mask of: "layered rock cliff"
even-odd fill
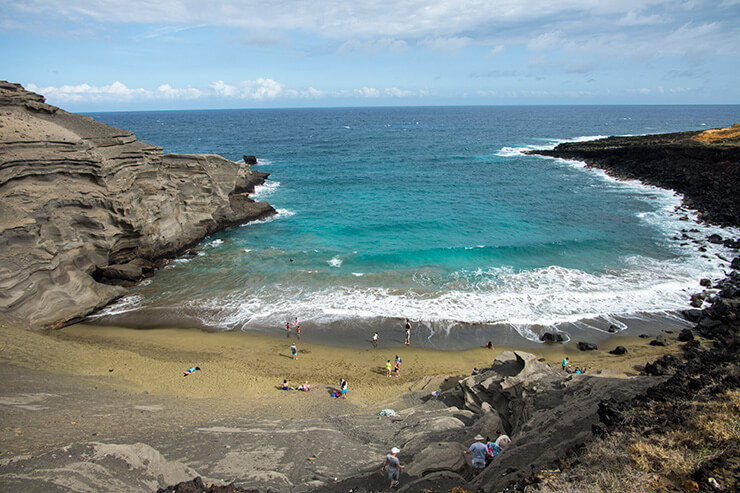
[[[216,155],[164,155],[161,148],[138,140],[131,132],[111,127],[84,116],[72,114],[45,103],[43,97],[25,90],[19,85],[0,81],[0,315],[34,326],[52,325],[89,313],[125,293],[119,279],[136,280],[153,267],[152,261],[173,255],[210,234],[227,227],[267,216],[276,212],[268,203],[256,203],[247,195],[269,175],[253,171],[249,164],[233,162]]]
[[[602,169],[615,176],[639,180],[660,187],[674,190],[684,195],[686,205],[701,212],[706,221],[723,225],[740,225],[740,124],[724,129],[715,129],[702,132],[688,132],[630,137],[614,137],[586,142],[562,143],[552,150],[534,151],[530,153],[569,159],[581,160],[592,166]]]

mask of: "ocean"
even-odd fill
[[[703,253],[696,242],[716,231],[725,237],[738,233],[685,220],[680,198],[671,192],[629,181],[618,181],[579,163],[522,154],[524,150],[551,148],[559,143],[617,135],[636,135],[706,129],[740,122],[740,106],[515,106],[289,109],[97,113],[89,115],[110,125],[131,130],[140,139],[174,153],[214,153],[239,162],[245,154],[258,156],[257,170],[270,173],[269,180],[252,195],[255,200],[269,202],[279,211],[276,216],[224,231],[203,240],[194,259],[179,259],[94,316],[93,323],[137,327],[183,326],[283,335],[286,322],[298,319],[305,339],[340,346],[365,347],[376,330],[383,346],[403,342],[402,324],[407,317],[412,323],[412,344],[445,349],[459,349],[487,343],[515,345],[537,344],[543,331],[560,332],[569,340],[604,340],[611,330],[634,335],[660,327],[679,328],[687,324],[677,312],[688,308],[691,294],[701,291],[700,278],[720,279],[733,256],[721,246],[709,244]]]

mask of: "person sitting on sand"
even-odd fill
[[[486,346],[487,349],[494,349],[494,347],[492,343],[492,341],[488,341],[487,345]]]
[[[575,369],[574,373],[577,374],[581,374],[582,372],[580,368],[579,367],[575,367]]]
[[[308,392],[310,389],[309,382],[307,381],[306,380],[303,384],[299,385],[298,390]]]
[[[479,434],[474,437],[475,442],[469,448],[462,453],[467,454],[472,453],[473,455],[472,465],[474,474],[477,475],[486,467],[486,456],[488,452],[487,446],[483,443],[484,437]]]
[[[287,379],[284,379],[282,386],[282,390],[290,390],[289,383]]]
[[[295,360],[297,360],[297,349],[295,343],[292,343],[290,347],[292,355],[292,359]]]
[[[200,368],[196,366],[197,367],[192,367],[187,370],[184,372],[184,376],[187,376],[191,374],[195,371],[200,371]]]

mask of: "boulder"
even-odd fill
[[[698,309],[688,309],[690,310],[686,310],[682,311],[683,316],[689,321],[695,323],[699,321],[702,316],[702,311]]]
[[[540,336],[540,340],[543,342],[564,342],[564,338],[561,333],[546,332]]]
[[[621,346],[617,346],[616,348],[608,352],[611,354],[618,355],[623,355],[627,353],[627,349],[625,347]]]
[[[250,165],[256,165],[258,164],[256,156],[252,155],[244,155],[243,158],[245,164]]]
[[[668,346],[669,342],[667,341],[663,335],[658,335],[655,339],[649,342],[649,345],[654,346]]]
[[[686,342],[694,340],[694,335],[692,331],[692,330],[688,329],[683,329],[680,333],[678,337],[678,340],[682,342]]]
[[[104,277],[114,279],[119,279],[135,281],[139,280],[142,276],[142,270],[141,266],[134,262],[130,262],[125,264],[120,264],[110,265],[101,269],[99,269],[98,274]]]
[[[579,350],[583,351],[598,350],[598,346],[595,344],[587,342],[578,342],[577,346]]]
[[[722,244],[724,240],[721,236],[715,233],[706,238],[708,242],[714,244]]]
[[[415,477],[421,477],[439,471],[450,471],[458,474],[462,474],[466,471],[467,465],[464,459],[463,451],[467,450],[465,446],[457,442],[437,442],[430,445],[414,456],[413,461],[406,467],[404,472],[410,476]]]
[[[731,268],[735,270],[740,270],[740,257],[736,257],[732,260],[731,264]]]

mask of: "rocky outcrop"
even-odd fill
[[[57,324],[91,312],[125,293],[122,280],[134,281],[154,268],[152,261],[178,253],[208,235],[227,227],[273,214],[274,210],[267,203],[257,203],[248,197],[257,184],[263,183],[268,175],[252,171],[249,164],[233,162],[216,155],[164,155],[161,148],[138,140],[131,132],[111,127],[84,116],[72,114],[45,103],[42,96],[26,91],[19,85],[0,81],[0,314],[34,326]]]
[[[724,225],[740,225],[740,127],[736,125],[728,129],[629,137],[614,137],[588,142],[562,143],[552,150],[534,151],[529,153],[583,161],[589,165],[602,169],[614,176],[639,180],[660,187],[675,190],[683,195],[687,206],[700,211],[706,221]]]

